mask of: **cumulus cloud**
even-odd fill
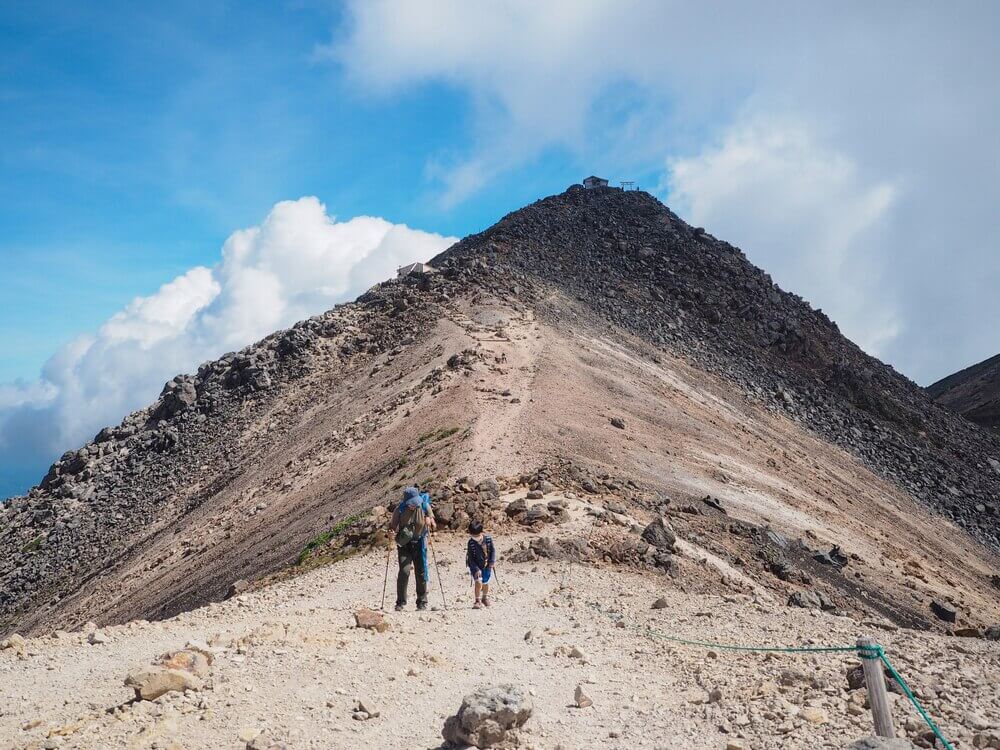
[[[1000,317],[1000,296],[994,292],[1000,264],[994,238],[1000,233],[995,190],[1000,181],[1000,141],[993,132],[1000,113],[1000,91],[995,84],[1000,52],[992,33],[1000,21],[1000,3],[966,3],[948,6],[902,2],[822,4],[687,2],[676,0],[508,0],[430,0],[417,6],[404,0],[355,0],[349,4],[349,24],[325,50],[366,90],[387,95],[425,83],[442,83],[467,94],[473,118],[465,152],[456,159],[434,154],[430,174],[438,179],[443,203],[458,203],[489,181],[555,148],[569,152],[590,172],[625,178],[665,163],[663,189],[706,228],[734,243],[752,245],[753,256],[786,285],[833,313],[854,337],[923,384],[1000,350],[1000,333],[986,322]],[[725,171],[738,169],[727,186]]]
[[[164,382],[179,373],[192,371],[202,362],[243,346],[358,294],[377,282],[391,276],[400,264],[430,258],[451,244],[455,239],[416,230],[375,217],[357,217],[340,223],[330,216],[319,199],[308,197],[276,204],[261,225],[232,233],[223,246],[220,262],[212,268],[195,267],[171,281],[150,296],[137,298],[106,321],[96,333],[79,337],[56,352],[45,365],[38,382],[0,384],[0,467],[39,466],[92,437],[102,426],[116,423],[126,414],[154,400]]]

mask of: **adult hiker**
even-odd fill
[[[425,610],[428,605],[428,586],[427,535],[429,530],[434,530],[436,526],[429,495],[421,492],[415,486],[404,489],[402,500],[393,512],[390,522],[390,530],[394,533],[396,542],[399,568],[397,579],[396,611],[402,610],[406,605],[410,571],[414,568],[416,575],[416,605],[418,610]]]

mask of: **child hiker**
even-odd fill
[[[488,596],[489,584],[495,562],[495,549],[492,538],[483,532],[483,524],[479,521],[473,520],[468,527],[470,538],[467,545],[466,563],[474,583],[475,602],[473,606],[478,609],[483,606],[490,607],[490,601]]]

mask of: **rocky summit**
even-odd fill
[[[466,238],[410,275],[379,284],[360,297],[167,382],[158,400],[60,458],[35,488],[0,509],[0,634],[169,617],[223,599],[289,569],[350,555],[376,544],[383,511],[409,483],[430,491],[451,528],[479,515],[538,532],[510,553],[526,561],[553,558],[638,568],[697,589],[748,575],[795,604],[915,627],[983,632],[1000,620],[996,596],[1000,542],[1000,440],[929,398],[921,388],[849,342],[823,312],[778,287],[737,248],[685,223],[648,193],[576,186],[510,214],[481,234]],[[566,520],[566,507],[546,499],[554,489],[601,500],[600,525],[618,531],[583,539],[544,532]],[[726,568],[724,576],[683,562],[703,555]],[[954,623],[935,615],[934,600],[958,612]],[[499,497],[519,488],[516,507],[496,506]]]
[[[862,351],[840,333],[835,323],[800,297],[780,289],[766,273],[749,262],[741,250],[699,228],[689,226],[647,192],[609,189],[571,190],[513,213],[485,232],[466,239],[431,261],[461,278],[488,278],[487,287],[529,301],[543,314],[559,319],[559,303],[545,303],[552,289],[571,296],[599,317],[738,385],[752,398],[781,412],[857,456],[867,466],[995,549],[1000,548],[1000,474],[989,461],[1000,449],[1000,443],[972,429],[944,409],[934,405],[916,384]]]

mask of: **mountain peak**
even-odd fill
[[[416,483],[448,501],[458,528],[479,479],[514,486],[533,471],[539,484],[558,474],[574,488],[619,499],[632,486],[645,513],[663,496],[699,501],[708,492],[740,508],[746,522],[769,527],[776,516],[793,537],[832,527],[829,545],[860,539],[880,554],[902,512],[917,519],[905,526],[937,561],[962,548],[969,559],[986,560],[990,555],[949,523],[996,551],[1000,544],[1000,475],[976,457],[1000,454],[998,440],[932,402],[921,389],[847,340],[824,314],[778,286],[736,247],[684,222],[648,192],[573,187],[511,213],[483,232],[467,237],[430,261],[441,273],[390,279],[358,298],[170,381],[157,401],[56,462],[38,487],[1,510],[0,555],[11,563],[0,572],[0,631],[87,621],[167,616],[222,597],[234,579],[265,576],[294,563],[320,530],[386,503],[401,487]],[[928,623],[917,601],[878,610],[906,622]],[[955,597],[977,590],[972,567]],[[754,549],[737,546],[735,558],[758,559]],[[864,508],[876,508],[863,526],[856,519]]]

